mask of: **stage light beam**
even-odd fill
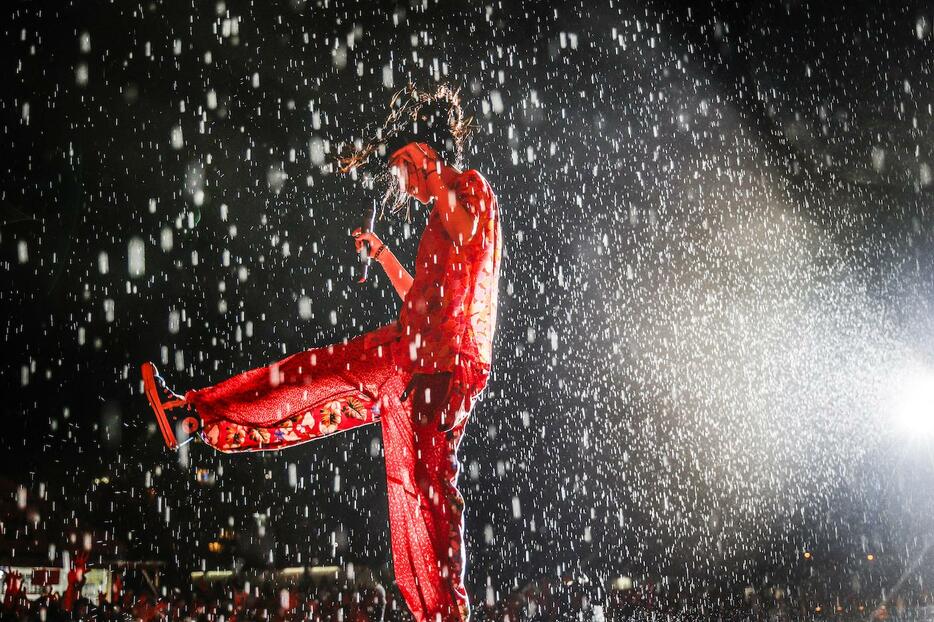
[[[934,371],[925,368],[913,370],[899,380],[894,399],[894,413],[899,429],[908,434],[928,438],[934,437]]]

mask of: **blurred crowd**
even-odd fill
[[[365,584],[343,580],[323,581],[302,577],[287,584],[264,581],[256,586],[237,578],[222,582],[196,582],[183,589],[161,589],[163,596],[155,597],[151,588],[127,588],[119,575],[114,580],[109,594],[98,593],[96,600],[83,595],[87,556],[79,556],[68,574],[68,586],[61,595],[51,589],[27,599],[21,574],[6,572],[0,622],[35,620],[49,622],[78,620],[164,622],[210,621],[223,622],[271,621],[276,622],[400,622],[412,620],[396,590],[386,590],[377,583]],[[770,593],[751,592],[735,597],[723,594],[676,594],[660,590],[650,581],[623,588],[607,589],[584,580],[567,577],[540,578],[502,597],[491,589],[474,597],[474,622],[612,622],[649,620],[684,621],[754,621],[775,622],[806,620],[896,620],[917,621],[934,619],[934,596],[927,590],[900,596],[870,608],[855,602],[818,605],[806,598],[792,599]]]
[[[28,599],[24,591],[17,589],[18,576],[7,575],[5,595],[0,613],[0,621],[39,620],[53,622],[60,620],[130,620],[146,622],[202,621],[249,622],[255,620],[325,622],[366,622],[391,618],[383,615],[387,605],[385,591],[379,586],[362,586],[331,584],[314,585],[309,583],[301,587],[278,588],[270,586],[252,588],[242,583],[197,583],[186,590],[168,590],[165,596],[154,597],[151,590],[124,589],[121,581],[116,580],[110,594],[99,593],[96,600],[81,595],[80,576],[62,595],[50,590],[36,598]],[[390,599],[389,603],[397,612],[400,608]]]
[[[118,580],[110,595],[100,594],[96,602],[79,595],[81,572],[75,572],[64,595],[50,592],[32,601],[16,590],[16,579],[8,576],[0,621],[41,620],[104,620],[249,622],[268,619],[277,622],[368,622],[377,620],[399,622],[411,620],[399,595],[378,585],[305,581],[285,587],[271,585],[255,586],[239,581],[194,584],[186,590],[168,590],[165,597],[155,598],[150,593],[123,588]],[[649,584],[640,589],[606,590],[589,584],[555,578],[536,581],[498,599],[491,593],[474,599],[474,622],[544,622],[563,621],[610,622],[648,620],[684,621],[705,620],[731,621],[756,620],[775,622],[806,620],[928,620],[925,616],[934,613],[934,599],[926,591],[910,606],[902,599],[868,610],[854,606],[807,606],[783,600],[742,597],[734,600],[664,597]]]

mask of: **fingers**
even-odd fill
[[[354,230],[351,234],[354,239],[355,243],[366,241],[371,243],[375,240],[375,236],[370,232],[361,231],[359,228]]]
[[[382,246],[382,242],[377,238],[370,234],[363,234],[354,239],[354,245],[357,252],[361,254],[365,250],[368,257],[374,257],[379,248]]]

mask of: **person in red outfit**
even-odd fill
[[[80,597],[81,591],[86,582],[85,575],[87,571],[87,564],[89,555],[85,550],[77,553],[72,567],[68,573],[68,585],[62,600],[62,608],[66,611],[72,611],[77,601]]]
[[[433,204],[418,248],[413,277],[374,232],[354,230],[354,244],[382,266],[403,304],[397,321],[344,343],[308,350],[211,386],[179,395],[170,391],[149,362],[143,366],[144,386],[169,447],[178,446],[170,414],[178,410],[190,415],[179,426],[223,453],[280,449],[376,422],[381,425],[384,444],[393,562],[397,584],[417,622],[463,622],[470,618],[470,603],[464,586],[463,499],[456,486],[460,468],[456,454],[474,401],[485,386],[491,370],[501,248],[498,202],[488,182],[476,170],[461,170],[444,162],[433,146],[414,141],[390,153],[389,163],[399,190],[425,205]]]

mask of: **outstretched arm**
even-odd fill
[[[382,251],[376,258],[383,268],[400,298],[404,300],[413,282],[413,278],[405,268],[401,264],[391,250],[384,246]],[[376,247],[375,253],[379,247]]]
[[[368,244],[369,257],[378,261],[383,268],[400,298],[404,300],[411,286],[413,278],[401,264],[389,248],[372,232],[364,232],[358,228],[352,232],[358,252],[364,242]]]

